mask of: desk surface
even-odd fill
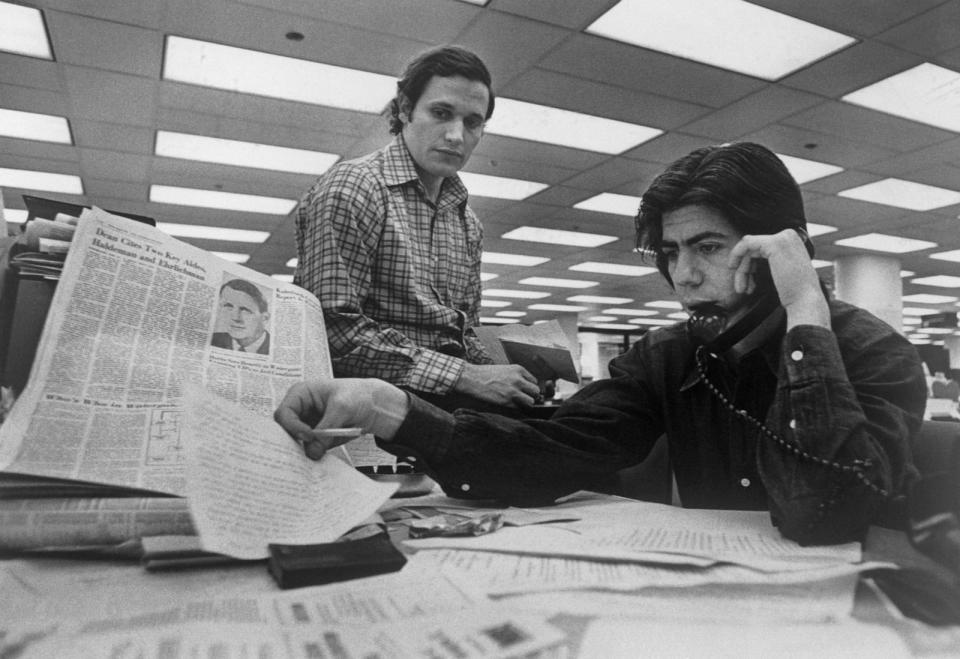
[[[77,560],[60,558],[18,557],[0,561],[0,655],[4,655],[4,631],[8,631],[7,642],[26,626],[52,625],[80,620],[110,620],[154,612],[171,611],[187,602],[213,601],[233,597],[235,602],[269,593],[282,594],[269,576],[263,563],[258,563],[146,573],[135,561]],[[960,649],[960,628],[933,628],[912,620],[896,616],[869,585],[861,582],[856,595],[853,619],[895,630],[914,655],[949,656]],[[881,560],[895,562],[906,567],[920,568],[948,577],[946,571],[912,549],[903,534],[880,528],[873,528],[864,545],[864,560]],[[571,639],[571,656],[578,656],[578,643],[593,618],[558,611],[550,620],[564,629]],[[698,588],[683,589],[682,597],[697,598]],[[287,592],[324,591],[341,584]],[[424,588],[431,588],[431,575],[422,576]],[[378,584],[378,578],[345,584]],[[209,619],[217,614],[207,611],[198,619]],[[389,578],[383,578],[382,584],[390,584]]]

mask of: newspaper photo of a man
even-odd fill
[[[222,285],[220,290],[215,330],[211,338],[211,345],[218,348],[263,355],[270,354],[270,334],[267,328],[270,319],[269,306],[266,295],[258,286],[245,279],[231,278]]]

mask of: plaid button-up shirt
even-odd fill
[[[429,201],[404,141],[399,135],[386,148],[365,157],[335,165],[303,196],[295,213],[298,262],[294,282],[315,294],[323,306],[334,371],[338,377],[377,377],[414,390],[440,394],[449,393],[462,373],[464,362],[490,363],[490,359],[470,329],[479,323],[482,226],[467,204],[467,190],[457,176],[445,179],[436,203]]]

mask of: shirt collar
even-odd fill
[[[383,172],[385,180],[388,186],[396,186],[408,184],[416,184],[423,195],[424,191],[415,163],[403,138],[403,134],[397,134],[392,141],[384,150],[384,163]],[[444,179],[437,202],[438,208],[448,205],[464,205],[468,196],[468,192],[458,174]]]
[[[243,352],[256,353],[266,340],[267,332],[263,332],[258,340],[243,348]],[[239,342],[231,337],[233,344],[234,350],[239,350],[240,346]]]

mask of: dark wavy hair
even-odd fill
[[[476,54],[459,46],[448,45],[439,47],[423,52],[408,64],[402,76],[397,82],[397,93],[384,110],[384,114],[389,117],[390,133],[396,135],[402,131],[403,124],[400,118],[403,98],[408,99],[411,109],[415,106],[430,80],[435,76],[444,77],[461,76],[469,80],[483,83],[490,94],[485,119],[488,120],[492,115],[495,101],[491,76],[486,66]]]
[[[248,280],[238,278],[230,280],[223,284],[220,290],[221,295],[224,289],[229,288],[246,294],[252,298],[257,304],[260,313],[266,313],[268,310],[268,304],[260,288]]]
[[[663,214],[691,205],[702,205],[718,211],[742,234],[772,234],[788,228],[796,229],[804,239],[809,253],[813,256],[813,247],[807,236],[805,215],[799,186],[781,160],[769,149],[757,143],[742,142],[716,146],[702,147],[673,162],[652,183],[643,195],[635,221],[637,249],[653,258],[660,273],[673,285],[667,270],[667,260],[662,250]]]

